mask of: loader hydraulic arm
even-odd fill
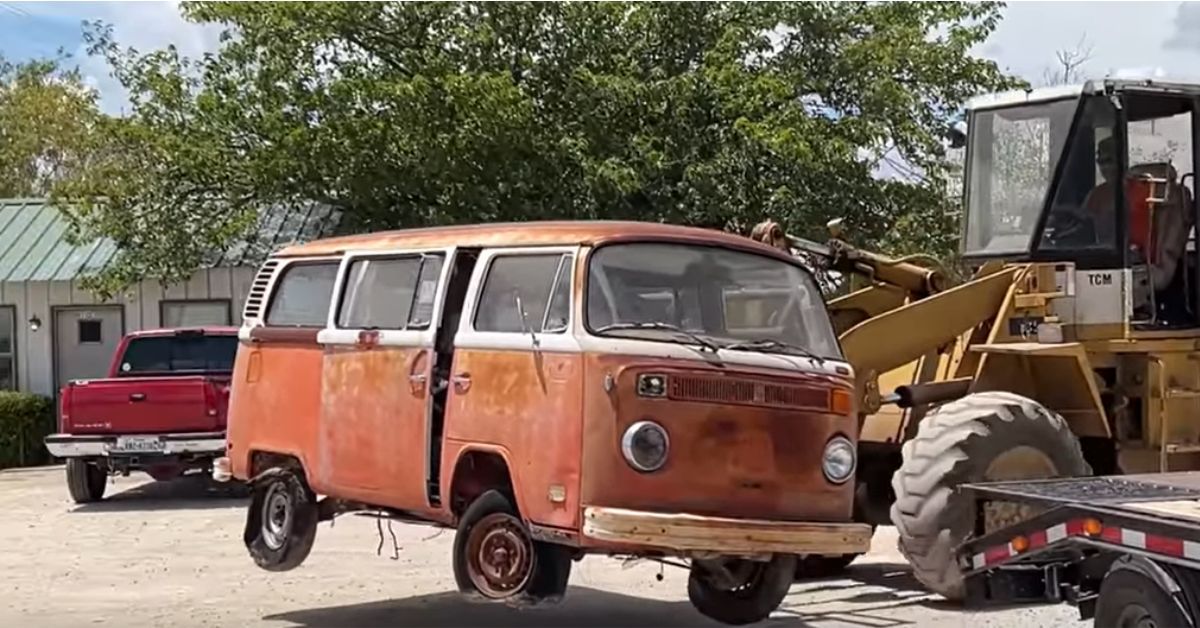
[[[798,251],[824,259],[830,270],[863,276],[874,282],[885,284],[898,288],[915,298],[920,298],[946,290],[946,274],[938,268],[932,268],[912,263],[909,258],[895,259],[872,252],[859,249],[836,237],[824,244],[787,234],[777,222],[768,220],[756,225],[751,232],[751,238],[788,252]]]

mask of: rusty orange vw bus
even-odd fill
[[[590,553],[690,560],[689,597],[699,612],[726,623],[757,622],[779,606],[793,579],[797,556],[858,554],[868,550],[870,527],[852,522],[857,424],[850,366],[843,360],[815,280],[795,259],[746,238],[709,230],[643,223],[573,222],[433,228],[328,239],[286,248],[265,262],[248,295],[230,402],[227,453],[214,473],[250,482],[254,489],[243,536],[251,556],[265,570],[286,570],[301,564],[310,551],[318,522],[356,509],[457,529],[452,563],[461,591],[514,604],[563,596],[573,560]]]

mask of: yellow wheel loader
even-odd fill
[[[852,247],[834,228],[831,240],[819,243],[792,236],[770,221],[755,226],[752,237],[817,261],[859,288],[829,302],[845,352],[856,371],[861,412],[858,513],[867,523],[897,526],[900,549],[927,588],[954,600],[963,597],[963,580],[954,549],[978,525],[986,532],[1033,515],[1028,506],[994,507],[977,523],[970,503],[955,488],[969,482],[1200,469],[1200,264],[1193,231],[1200,208],[1194,190],[1193,165],[1200,142],[1200,85],[1105,79],[1080,85],[989,95],[975,99],[968,107],[962,257],[972,276],[951,286],[948,273],[923,258],[894,259]],[[852,557],[825,557],[825,567],[845,565]]]

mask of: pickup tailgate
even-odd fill
[[[229,379],[206,376],[168,376],[164,377],[126,377],[75,382],[64,388],[62,397],[61,432],[74,434],[122,434],[220,431],[224,429]]]

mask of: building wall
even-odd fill
[[[78,281],[35,282],[0,282],[0,305],[15,307],[16,372],[19,390],[46,395],[54,395],[53,308],[64,306],[93,305],[99,303],[92,295],[80,287]],[[161,301],[229,299],[231,303],[231,318],[234,325],[240,323],[243,303],[255,273],[256,268],[221,268],[197,271],[186,283],[163,288],[157,281],[147,281],[132,287],[119,298],[110,302],[123,305],[125,332],[156,328],[160,326],[160,305]],[[35,316],[43,322],[38,332],[31,331],[28,321]]]

